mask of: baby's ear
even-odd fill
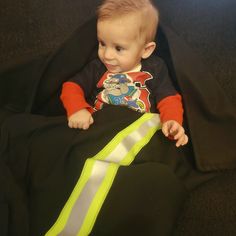
[[[147,58],[152,54],[156,47],[156,43],[154,42],[150,42],[148,43],[144,46],[143,55],[142,53],[142,58],[145,59]]]

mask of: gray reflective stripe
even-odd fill
[[[144,137],[148,133],[149,129],[149,128],[156,127],[159,123],[160,122],[159,117],[158,115],[153,115],[153,117],[149,120],[144,123],[136,130],[131,133],[122,140],[116,147],[105,159],[105,160],[109,162],[113,162],[118,163],[122,161],[134,145]]]
[[[61,236],[76,236],[82,224],[91,203],[106,174],[109,164],[98,160],[96,160],[93,167],[91,175],[79,197],[76,201],[70,214],[69,218],[65,227],[62,232],[57,235]]]

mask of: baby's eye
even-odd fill
[[[103,47],[105,46],[105,43],[103,41],[99,41],[99,45]]]
[[[120,46],[117,46],[115,47],[116,51],[120,52],[121,51],[125,49]]]

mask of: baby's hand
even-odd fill
[[[178,148],[181,144],[182,146],[188,143],[188,137],[185,133],[185,131],[183,127],[177,122],[173,120],[171,120],[164,122],[162,125],[162,130],[163,134],[167,137],[170,137],[176,140],[176,145]]]
[[[92,116],[90,112],[86,109],[82,109],[73,114],[68,118],[68,126],[71,128],[77,128],[85,130],[89,128],[89,127],[94,121]]]

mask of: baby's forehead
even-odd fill
[[[123,16],[121,17],[115,17],[109,18],[102,20],[98,21],[98,31],[104,32],[109,31],[111,32],[116,31],[124,32],[129,33],[134,33],[138,34],[140,30],[141,25],[141,21],[142,22],[140,18],[136,18],[135,16]]]
[[[137,19],[134,17],[127,17],[123,16],[125,17],[106,19],[107,20],[98,21],[97,36],[99,40],[103,41],[108,39],[108,40],[112,38],[114,43],[115,41],[117,45],[121,45],[124,46],[128,44],[137,42],[141,44],[145,43],[147,35],[147,31],[142,28],[147,28],[142,26],[142,21],[141,18]]]

